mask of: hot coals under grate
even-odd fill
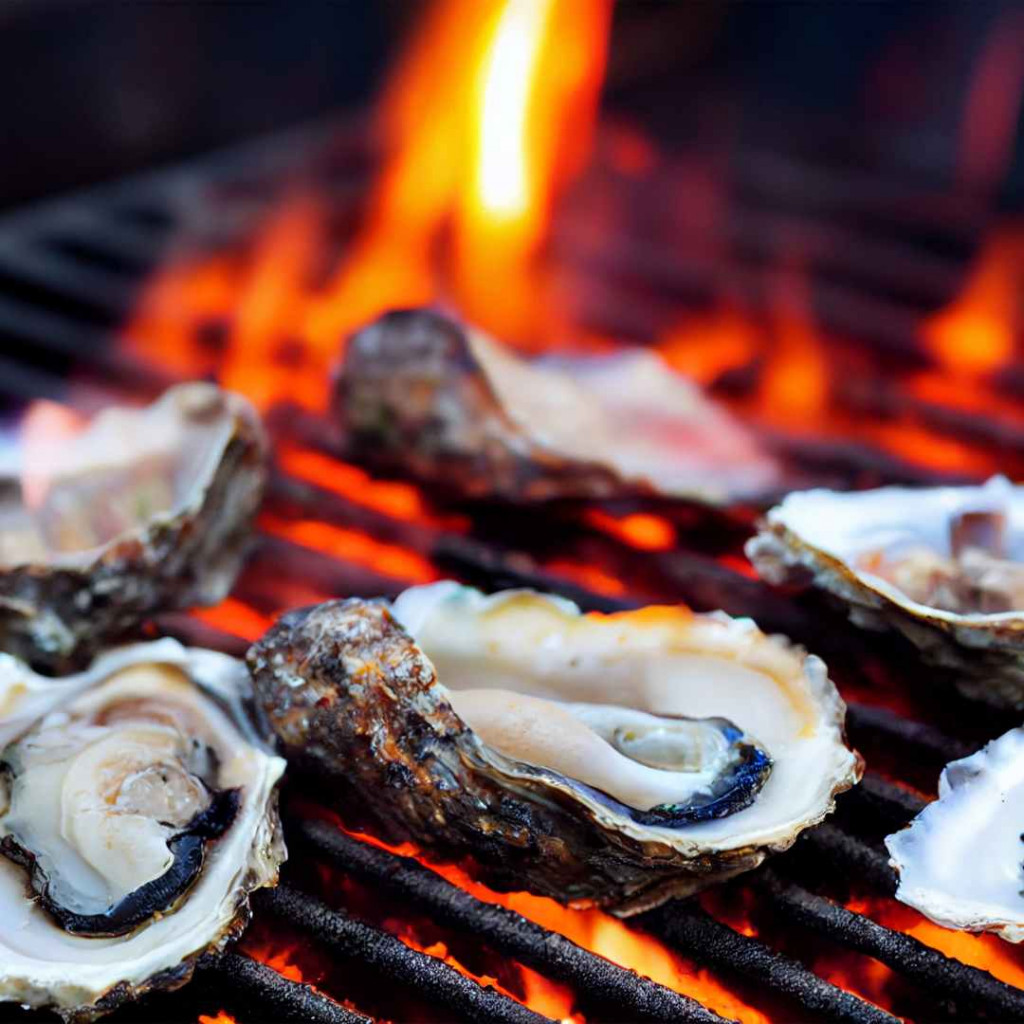
[[[895,882],[879,841],[914,815],[944,762],[973,749],[1007,724],[996,712],[963,705],[928,676],[908,649],[886,636],[866,638],[814,598],[781,596],[754,579],[740,551],[753,517],[745,508],[718,515],[663,501],[550,506],[526,516],[488,505],[442,507],[407,482],[377,480],[337,457],[336,439],[325,419],[288,394],[260,393],[275,442],[274,473],[255,551],[232,597],[217,609],[164,619],[161,628],[198,643],[239,651],[282,609],[332,596],[386,594],[448,574],[489,589],[523,584],[562,593],[588,608],[609,610],[661,599],[748,615],[823,654],[851,705],[849,731],[872,767],[861,786],[842,797],[837,814],[759,872],[699,899],[670,904],[622,924],[593,911],[570,911],[526,896],[500,897],[475,885],[461,867],[421,864],[410,850],[389,851],[330,817],[328,797],[301,778],[290,779],[285,801],[291,857],[283,887],[256,900],[256,921],[239,949],[205,965],[187,989],[121,1011],[120,1018],[353,1021],[367,1015],[389,1019],[526,1021],[551,1016],[606,1020],[818,1019],[860,1021],[1024,1017],[1024,974],[1009,948],[992,939],[944,933],[891,900]],[[297,381],[322,370],[295,339],[250,323],[249,348],[239,345],[239,310],[223,292],[243,278],[263,295],[277,278],[258,279],[267,255],[239,242],[299,173],[325,219],[322,244],[340,250],[352,233],[354,200],[363,194],[369,163],[357,131],[312,131],[19,215],[0,230],[0,389],[15,411],[41,396],[91,409],[111,399],[148,397],[172,379],[218,371],[244,385],[248,368]],[[848,483],[944,479],[1019,464],[1024,433],[995,401],[985,414],[968,413],[879,375],[877,353],[895,351],[904,371],[928,361],[912,329],[912,298],[883,293],[878,280],[897,277],[931,300],[963,271],[952,246],[914,249],[931,221],[898,202],[900,189],[793,165],[782,175],[777,162],[750,171],[742,279],[756,299],[765,218],[803,224],[812,240],[843,232],[849,204],[872,207],[872,223],[884,227],[872,250],[859,243],[826,247],[813,282],[832,328],[849,331],[839,400],[846,412],[889,422],[890,433],[802,436],[775,425],[770,432],[798,478]],[[592,326],[645,333],[635,319],[650,297],[676,306],[714,290],[723,267],[664,256],[619,232],[616,243],[581,235],[570,216],[555,239],[568,269],[588,286],[575,292]],[[161,333],[151,320],[134,321],[127,345],[114,336],[184,223],[202,242],[181,265],[195,302]],[[742,405],[760,385],[763,359],[722,368],[711,385]],[[229,254],[197,284],[197,252]],[[996,389],[1002,401],[1020,385],[1007,370]],[[939,219],[947,232],[967,232],[969,217]],[[796,202],[793,175],[814,185]],[[881,443],[904,427],[900,445]]]

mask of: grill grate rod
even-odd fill
[[[551,978],[569,985],[586,1001],[588,1019],[621,1020],[680,1021],[709,1024],[723,1019],[691,999],[585,950],[558,933],[551,932],[508,909],[480,901],[410,858],[398,856],[350,837],[331,824],[320,821],[304,821],[289,828],[289,841],[305,846],[354,877],[385,890],[428,913],[434,922],[475,935],[484,943]]]
[[[640,915],[636,920],[643,928],[680,952],[723,973],[754,983],[799,1006],[806,1012],[830,1021],[841,1021],[850,1024],[895,1024],[898,1018],[819,977],[796,961],[775,951],[756,939],[746,936],[719,922],[690,902],[674,901]]]
[[[788,921],[876,959],[919,985],[934,997],[948,1000],[962,1011],[967,1007],[998,1020],[1024,1020],[1024,992],[1000,981],[987,972],[950,958],[907,935],[890,929],[780,878],[772,869],[764,869],[754,881],[758,893],[768,899]]]
[[[242,954],[228,952],[201,966],[196,980],[227,1000],[231,1007],[244,1014],[247,1024],[263,1021],[302,1024],[371,1024],[371,1019],[347,1008],[308,985],[286,978],[270,967]]]
[[[262,911],[280,919],[315,939],[337,956],[351,960],[410,991],[429,1002],[442,1007],[456,1019],[470,1021],[486,1020],[498,1024],[541,1024],[550,1020],[491,988],[483,987],[436,958],[414,950],[393,936],[349,917],[342,912],[333,910],[320,900],[288,885],[282,885],[275,889],[260,891],[256,899]]]

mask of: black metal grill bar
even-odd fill
[[[347,1008],[308,985],[287,979],[271,968],[247,956],[236,953],[227,953],[205,964],[199,969],[197,981],[221,995],[231,1009],[243,1014],[246,1024],[255,1024],[260,1021],[307,1024],[371,1024],[371,1019]]]
[[[784,881],[771,870],[763,870],[754,882],[758,893],[772,903],[790,922],[878,960],[917,984],[935,998],[947,1000],[956,1005],[960,1013],[972,1010],[1000,1020],[1024,1020],[1024,992],[1000,981],[987,972],[952,959],[909,936],[880,925],[823,897],[811,893],[794,883]]]
[[[832,824],[824,823],[804,833],[791,856],[798,856],[809,849],[817,856],[828,862],[831,867],[862,884],[866,884],[879,893],[892,896],[895,892],[897,879],[886,854],[876,847],[848,834]]]
[[[907,756],[925,757],[940,766],[968,755],[978,749],[978,745],[946,734],[931,725],[907,719],[887,708],[860,704],[848,705],[847,727],[852,739],[857,743],[858,735],[898,743]]]
[[[588,1019],[613,1020],[682,1021],[706,1024],[723,1020],[695,1001],[588,952],[558,933],[549,931],[510,910],[480,901],[409,858],[400,857],[354,839],[324,821],[305,821],[293,824],[288,833],[290,843],[297,843],[358,879],[389,892],[430,915],[436,923],[472,934],[484,943],[555,980],[569,984],[586,1004]]]
[[[885,830],[901,828],[924,808],[927,802],[916,794],[888,780],[874,772],[867,771],[857,786],[842,796],[841,815],[853,814],[859,822],[866,819],[878,824]]]
[[[335,955],[353,961],[437,1006],[461,1020],[472,1021],[486,1020],[507,1024],[540,1024],[548,1019],[494,989],[481,986],[438,959],[412,949],[393,936],[333,910],[319,900],[284,884],[273,890],[261,890],[257,900],[262,910],[287,922],[326,947]]]
[[[722,973],[753,983],[802,1008],[804,1012],[829,1021],[842,1021],[851,1024],[894,1024],[898,1019],[881,1009],[822,979],[796,961],[773,950],[758,940],[741,934],[719,922],[691,903],[673,902],[640,915],[636,920],[643,928],[683,954]]]

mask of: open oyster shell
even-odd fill
[[[858,781],[862,762],[843,742],[844,705],[819,659],[759,632],[751,621],[661,607],[613,615],[585,615],[567,601],[524,590],[491,596],[449,582],[408,590],[392,605],[362,600],[334,601],[286,614],[247,654],[260,703],[289,758],[334,777],[337,804],[374,819],[377,832],[452,854],[473,854],[490,885],[506,890],[523,888],[567,902],[593,902],[627,915],[754,867],[771,851],[788,848],[802,829],[821,820],[833,807],[834,795]]]
[[[0,655],[0,747],[0,1000],[56,1009],[65,1019],[90,1020],[151,989],[174,989],[189,981],[199,955],[220,949],[248,923],[248,894],[260,887],[275,884],[284,853],[276,807],[276,785],[285,767],[251,723],[242,703],[251,700],[251,683],[244,665],[226,656],[163,640],[116,649],[98,658],[87,671],[56,680],[42,679],[9,655]]]
[[[426,309],[389,312],[350,338],[336,385],[334,408],[352,457],[388,471],[398,471],[467,497],[526,502],[560,498],[600,498],[653,493],[718,505],[779,492],[781,470],[752,434],[649,351],[599,357],[527,361],[489,337]]]
[[[73,438],[33,445],[20,478],[0,479],[0,646],[44,670],[61,672],[80,667],[110,640],[127,635],[154,612],[220,601],[230,589],[242,561],[250,524],[261,500],[265,479],[265,436],[256,412],[243,397],[198,381],[173,387],[147,409],[106,409],[84,431]]]
[[[1017,727],[976,753],[946,766],[939,780],[939,799],[926,807],[907,828],[886,838],[892,866],[900,873],[897,897],[942,926],[973,931],[991,931],[1013,943],[1024,939],[1024,729]]]
[[[1024,488],[996,477],[983,486],[914,489],[895,486],[850,494],[819,490],[793,493],[767,514],[756,537],[747,543],[747,553],[763,578],[773,583],[813,584],[845,602],[852,622],[869,629],[895,628],[917,646],[928,662],[956,672],[956,686],[967,696],[1018,710],[1024,706]]]

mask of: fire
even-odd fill
[[[521,338],[539,327],[534,316],[542,307],[532,292],[539,284],[538,249],[546,234],[552,200],[589,151],[589,129],[595,119],[610,11],[607,0],[509,0],[486,4],[468,0],[448,0],[437,7],[400,67],[383,105],[384,143],[391,154],[372,197],[370,218],[331,287],[309,310],[309,333],[319,344],[334,347],[341,335],[391,307],[449,299],[471,318],[499,334]],[[448,226],[454,241],[447,257],[437,255]]]
[[[229,1014],[223,1010],[214,1015],[201,1014],[197,1017],[199,1024],[237,1024],[236,1018]]]
[[[676,546],[677,538],[676,531],[671,522],[657,515],[645,513],[635,513],[620,517],[614,517],[598,509],[586,510],[584,517],[590,525],[623,541],[633,547],[647,551],[670,550]]]
[[[1024,229],[1015,226],[998,232],[984,248],[961,293],[951,305],[931,318],[923,325],[922,333],[932,353],[942,368],[953,374],[972,378],[981,377],[1007,364],[1014,358],[1018,338],[1024,323]]]
[[[829,369],[825,359],[825,348],[814,323],[808,282],[804,274],[794,267],[779,273],[774,288],[775,325],[774,346],[762,375],[759,401],[762,415],[768,420],[801,429],[820,428],[829,402]]]

